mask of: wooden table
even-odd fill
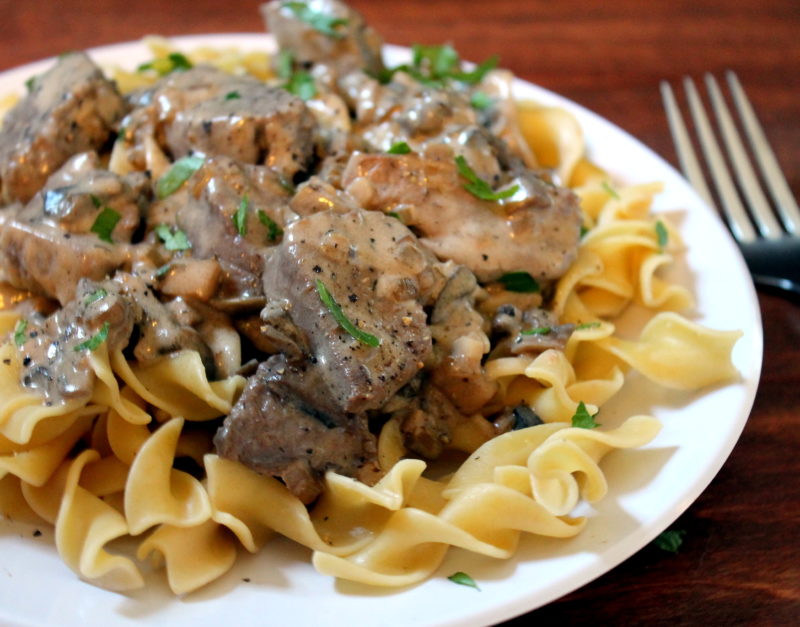
[[[496,51],[516,74],[577,101],[624,128],[675,164],[676,160],[658,96],[658,81],[736,69],[758,112],[796,197],[800,196],[800,4],[795,0],[606,1],[420,0],[393,3],[352,0],[371,22],[393,44],[452,42],[465,58],[479,60]],[[800,619],[800,314],[800,306],[777,294],[759,293],[766,343],[762,382],[749,423],[727,464],[701,497],[675,524],[688,532],[677,556],[649,547],[589,585],[518,620],[522,622],[692,624],[797,624]],[[173,34],[261,31],[256,2],[205,0],[64,0],[60,2],[0,0],[0,70],[67,50],[136,39],[148,33]]]

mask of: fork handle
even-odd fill
[[[800,246],[795,238],[785,237],[779,240],[770,240],[762,239],[752,242],[739,244],[750,271],[755,282],[761,284],[788,290],[800,295]]]

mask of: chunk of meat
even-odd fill
[[[190,179],[182,190],[175,219],[177,224],[187,235],[192,247],[192,255],[197,258],[218,260],[222,271],[216,298],[230,304],[254,301],[263,305],[262,273],[263,269],[262,250],[265,246],[277,244],[281,240],[280,232],[295,215],[288,207],[289,194],[281,185],[277,175],[262,167],[242,165],[229,158],[217,156],[206,160],[204,164]],[[240,229],[235,219],[243,203],[245,207]]]
[[[305,503],[311,503],[322,490],[321,476],[329,469],[372,484],[377,472],[375,437],[368,431],[365,414],[351,415],[322,411],[283,386],[286,364],[279,355],[271,360],[260,365],[255,375],[250,378],[241,396],[215,437],[215,444],[220,455],[240,462],[257,472],[280,477],[292,493]]]
[[[126,106],[114,83],[106,79],[98,67],[81,51],[61,56],[55,66],[33,80],[30,92],[6,115],[0,134],[0,200],[4,203],[29,201],[52,174],[72,156],[81,152],[99,149],[108,141],[114,127],[126,112]]]
[[[484,282],[494,280],[506,272],[525,271],[539,279],[556,279],[565,272],[576,256],[580,232],[580,215],[577,197],[568,190],[550,185],[529,172],[523,172],[515,179],[521,189],[512,201],[494,202],[479,199],[464,189],[465,179],[458,173],[452,152],[443,149],[424,155],[353,154],[342,179],[343,187],[367,209],[399,213],[406,224],[419,231],[422,243],[442,259],[452,260],[469,268]]]
[[[441,278],[437,263],[419,244],[413,234],[397,220],[377,213],[359,211],[342,214],[327,211],[302,218],[288,225],[283,243],[270,251],[265,263],[264,287],[269,303],[277,303],[297,331],[295,335],[302,343],[300,350],[306,357],[316,361],[326,382],[324,394],[329,394],[342,411],[357,412],[378,408],[417,372],[431,350],[431,340],[423,307],[440,288]],[[381,343],[374,347],[361,343],[345,331],[320,297],[317,281],[321,282],[340,306],[345,317],[361,330],[376,337]]]
[[[262,5],[261,9],[267,28],[276,39],[280,49],[289,51],[298,65],[313,64],[325,64],[339,77],[355,70],[366,70],[374,74],[384,68],[381,53],[382,41],[379,35],[368,25],[359,13],[339,0],[316,0],[306,3],[295,3],[304,6],[306,10],[337,21],[327,32],[322,32],[287,5],[291,4],[277,0]]]
[[[0,233],[0,264],[7,279],[12,285],[54,298],[65,304],[73,298],[78,281],[84,277],[101,281],[129,260],[129,251],[127,246],[115,246],[113,242],[129,243],[141,220],[142,207],[148,202],[150,185],[145,173],[135,173],[122,177],[98,168],[98,158],[93,152],[74,156],[49,178],[43,189],[33,197],[27,205],[6,218]],[[112,243],[102,239],[91,230],[99,215],[108,208],[120,218],[109,235]]]
[[[243,163],[268,166],[289,179],[308,166],[313,155],[316,124],[314,117],[301,99],[281,88],[269,86],[253,78],[232,75],[208,66],[199,66],[190,70],[170,74],[148,91],[138,94],[134,100],[138,107],[122,123],[133,147],[128,159],[139,166],[145,164],[144,151],[146,137],[152,137],[176,159],[195,152],[207,155],[223,155]]]

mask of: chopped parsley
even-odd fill
[[[582,224],[580,228],[580,238],[582,239],[590,230],[590,228]]]
[[[288,79],[291,75],[293,71],[293,54],[288,50],[281,50],[277,57],[276,70],[279,78]]]
[[[315,97],[317,93],[316,85],[313,76],[308,72],[299,70],[295,71],[293,57],[291,52],[285,50],[280,52],[278,57],[276,70],[279,77],[286,81],[281,87],[305,101]]]
[[[411,150],[410,146],[404,141],[400,141],[393,144],[387,151],[388,154],[392,154],[399,155],[410,154]]]
[[[33,92],[36,86],[36,83],[38,76],[34,75],[24,81],[24,84],[28,93]]]
[[[167,263],[158,268],[155,272],[155,277],[160,278],[164,276],[168,273],[171,268],[171,264]]]
[[[480,589],[472,577],[466,573],[459,571],[447,577],[451,582],[461,585],[471,587],[479,591]]]
[[[84,301],[84,304],[88,305],[102,299],[106,297],[108,293],[104,288],[98,288],[88,295]]]
[[[667,552],[677,553],[687,532],[684,530],[666,530],[656,537],[653,543],[659,548]]]
[[[161,76],[164,76],[174,71],[182,71],[190,69],[194,66],[186,56],[178,52],[173,52],[162,58],[157,58],[152,61],[144,63],[138,66],[137,71],[141,72],[149,70],[153,70]]]
[[[99,239],[109,243],[113,243],[111,235],[116,225],[121,218],[120,214],[109,207],[103,207],[94,222],[90,230],[98,235]]]
[[[486,60],[470,71],[461,71],[461,60],[456,50],[448,44],[440,45],[431,45],[413,44],[412,49],[412,63],[399,65],[391,68],[385,68],[371,76],[383,84],[389,83],[396,72],[405,72],[420,83],[429,87],[442,88],[446,86],[447,82],[452,80],[472,85],[480,83],[488,72],[495,68],[499,61],[498,57],[494,56]]]
[[[572,424],[572,427],[578,428],[591,429],[601,426],[594,421],[594,416],[589,413],[583,401],[579,401],[576,411],[571,420]]]
[[[259,220],[267,229],[267,237],[268,241],[273,242],[284,233],[282,228],[268,215],[262,210],[258,210],[257,215]]]
[[[493,99],[489,95],[484,92],[480,91],[474,91],[470,98],[470,103],[473,108],[480,110],[484,110],[490,107],[493,103]]]
[[[522,271],[517,271],[504,274],[498,280],[504,287],[507,291],[526,293],[535,293],[540,291],[540,287],[538,283],[528,272]]]
[[[373,347],[379,346],[381,342],[379,338],[361,330],[349,320],[342,310],[340,306],[329,292],[327,288],[321,280],[316,279],[316,287],[321,300],[329,310],[339,325],[348,333],[358,341],[368,346]]]
[[[75,346],[73,350],[77,352],[85,350],[95,351],[107,339],[110,326],[109,322],[104,322],[100,330],[94,335],[87,340]]]
[[[582,323],[576,326],[576,330],[582,330],[594,328],[601,326],[601,322],[597,321],[593,321],[595,322]]]
[[[342,18],[338,18],[328,14],[317,11],[311,8],[304,2],[283,2],[281,7],[290,10],[298,19],[308,24],[315,30],[325,35],[335,39],[340,39],[345,35],[336,28],[348,24],[349,20]]]
[[[176,227],[174,233],[167,224],[159,224],[154,229],[158,237],[164,244],[167,250],[172,251],[181,251],[191,249],[191,244],[183,231]]]
[[[495,192],[487,182],[478,177],[469,165],[464,157],[460,155],[455,158],[459,174],[468,181],[463,187],[472,194],[480,199],[490,201],[496,201],[508,198],[514,195],[519,190],[519,184],[512,187],[501,191]]]
[[[170,168],[158,181],[156,188],[156,192],[159,199],[166,198],[178,190],[191,176],[196,171],[202,166],[205,160],[203,157],[195,156],[186,156],[174,162]]]
[[[17,323],[15,327],[14,334],[14,341],[17,347],[21,347],[25,343],[26,339],[26,335],[25,335],[27,328],[29,322],[25,319],[20,319]]]
[[[655,229],[658,247],[663,251],[666,247],[668,243],[668,231],[663,221],[658,220],[655,225]]]
[[[392,211],[386,213],[386,215],[394,218],[402,222],[402,218],[399,213]]]
[[[233,222],[236,227],[238,232],[241,236],[245,236],[247,232],[247,210],[249,202],[248,194],[245,194],[242,199],[236,212],[232,217]]]
[[[538,327],[534,328],[520,331],[520,335],[546,335],[552,332],[552,327]]]
[[[312,99],[317,95],[317,88],[313,77],[308,72],[302,71],[295,71],[290,76],[287,81],[283,86],[283,88],[305,101]]]
[[[603,181],[602,184],[603,189],[613,198],[617,200],[621,198],[617,191],[610,185],[608,181]]]
[[[234,90],[229,92],[225,94],[224,99],[225,100],[233,100],[240,99],[241,95],[238,91]]]

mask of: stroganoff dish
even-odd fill
[[[408,64],[386,67],[379,37],[356,12],[336,0],[267,3],[261,10],[280,50],[271,57],[207,51],[181,53],[156,44],[156,58],[133,72],[116,70],[110,78],[83,53],[68,53],[28,83],[28,93],[5,116],[0,134],[0,263],[4,309],[0,315],[0,506],[7,517],[53,523],[59,554],[80,577],[113,590],[130,590],[145,583],[135,560],[163,561],[172,591],[187,593],[226,573],[240,549],[260,551],[274,531],[312,548],[314,566],[323,573],[375,585],[403,586],[431,576],[451,545],[500,558],[512,555],[521,532],[567,538],[579,532],[586,520],[569,516],[581,498],[595,502],[607,489],[598,462],[610,450],[644,445],[659,432],[655,418],[635,415],[608,429],[598,408],[620,389],[630,368],[666,386],[692,390],[733,378],[730,354],[739,333],[707,330],[674,313],[692,307],[689,292],[658,277],[680,246],[679,233],[648,210],[659,185],[619,187],[585,157],[580,130],[566,112],[512,101],[510,73],[496,68],[496,59],[466,68],[450,46],[415,46]],[[652,318],[636,338],[619,337],[613,321],[632,305],[649,310]],[[138,539],[136,556],[116,551],[109,543],[126,535]],[[455,472],[425,472],[444,459]]]

